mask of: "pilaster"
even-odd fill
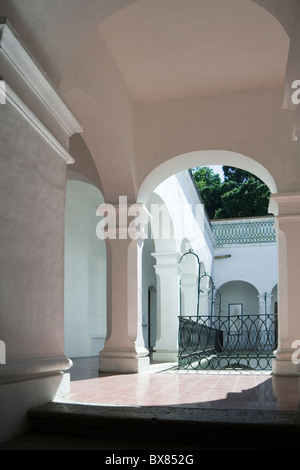
[[[181,253],[173,252],[168,253],[154,253],[153,255],[156,260],[155,270],[157,277],[157,308],[158,326],[157,339],[153,356],[154,359],[160,361],[177,361],[178,355],[178,317],[180,313],[180,267],[179,262]]]
[[[294,347],[295,342],[300,340],[300,291],[299,287],[300,271],[300,248],[299,244],[300,236],[300,193],[288,193],[286,194],[275,194],[271,196],[270,207],[270,211],[276,215],[276,227],[278,246],[278,346],[275,352],[275,359],[273,365],[273,373],[279,375],[299,375],[299,367],[293,359]]]
[[[27,410],[38,403],[45,403],[54,399],[57,393],[67,393],[69,388],[69,374],[62,374],[71,367],[72,363],[64,354],[64,230],[66,166],[74,161],[68,150],[69,136],[83,130],[9,23],[0,20],[0,68],[1,72],[0,129],[1,154],[0,163],[0,193],[1,243],[0,247],[1,291],[0,339],[5,345],[5,363],[0,363],[0,414],[3,418],[0,427],[0,440],[7,439],[24,427]]]

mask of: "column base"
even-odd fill
[[[274,375],[283,376],[300,376],[300,369],[299,364],[292,361],[292,356],[295,351],[294,349],[289,351],[284,351],[276,352],[275,355],[276,356],[272,363],[272,371]]]
[[[135,351],[112,350],[108,351],[103,350],[100,354],[99,360],[98,367],[99,372],[124,373],[138,373],[148,371],[150,366],[150,361],[147,350],[145,354],[139,354]]]
[[[8,379],[5,383],[0,384],[0,444],[16,438],[20,435],[30,431],[30,423],[27,417],[28,410],[33,407],[64,398],[70,393],[70,374],[57,373],[52,375],[38,376],[18,380],[13,378],[9,383]],[[0,368],[5,367],[1,365]]]
[[[153,354],[152,356],[154,361],[163,362],[177,362],[178,360],[178,352],[177,350],[173,350],[169,349],[171,350],[156,350]]]

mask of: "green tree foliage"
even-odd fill
[[[208,214],[211,219],[259,216],[263,216],[268,214],[268,207],[270,194],[270,190],[261,180],[250,173],[233,167],[223,166],[224,178],[223,182],[218,174],[214,174],[213,170],[207,167],[203,167],[197,168],[192,171],[193,176],[201,195]]]

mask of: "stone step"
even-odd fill
[[[135,407],[90,405],[52,402],[45,405],[33,408],[29,411],[28,416],[34,432],[68,436],[110,439],[121,442],[130,440],[136,442],[137,448],[142,449],[141,445],[151,442],[153,446],[156,442],[160,449],[255,449],[296,449],[299,441],[300,431],[300,412],[276,411],[239,410],[220,410],[200,409],[171,406],[167,407]]]

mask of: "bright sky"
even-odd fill
[[[222,182],[224,178],[223,170],[222,169],[222,165],[209,165],[208,167],[212,169],[213,170],[215,174],[219,174],[221,178]]]

